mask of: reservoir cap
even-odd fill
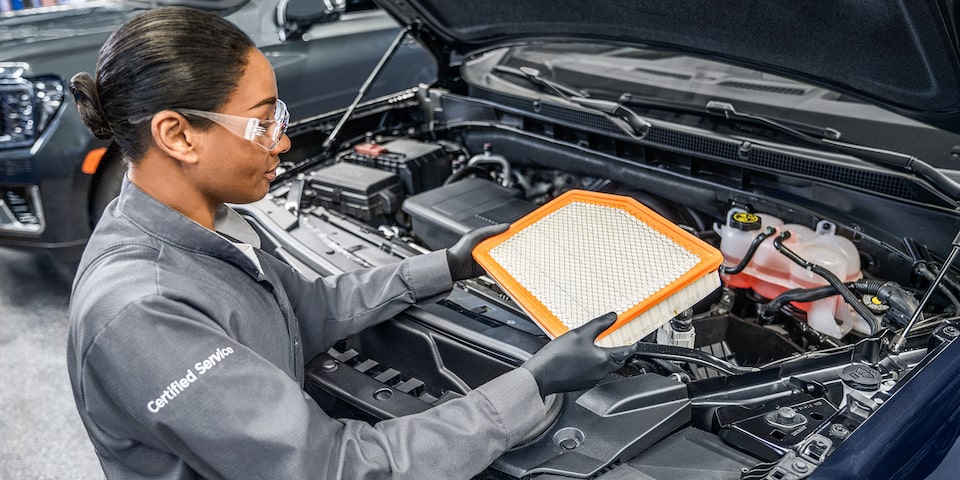
[[[849,365],[842,370],[840,376],[841,381],[846,385],[857,390],[864,391],[875,391],[879,388],[881,381],[881,373],[877,370],[869,366],[860,364]]]
[[[749,231],[760,230],[762,225],[761,218],[755,214],[747,212],[735,212],[730,219],[730,226],[742,231]]]

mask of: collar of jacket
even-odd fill
[[[235,264],[258,281],[264,277],[251,260],[244,255],[241,250],[221,235],[208,229],[145,193],[124,175],[117,207],[121,214],[135,224],[146,233],[159,240],[182,249],[223,259]],[[216,230],[259,249],[260,241],[256,233],[236,211],[225,205],[221,205],[217,210],[215,217]]]

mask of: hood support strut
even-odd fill
[[[398,34],[360,88],[355,98],[324,142],[322,144],[322,150],[324,158],[330,153],[330,149],[337,139],[341,130],[345,124],[350,118],[355,110],[386,64],[393,56],[399,48],[411,27],[406,27],[398,33]]]

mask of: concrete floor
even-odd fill
[[[102,479],[103,474],[76,411],[66,370],[65,345],[68,320],[67,313],[70,285],[45,257],[0,248],[0,480],[40,479]]]

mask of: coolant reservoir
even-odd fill
[[[721,275],[727,286],[738,288],[750,288],[763,298],[772,299],[789,289],[814,287],[828,285],[827,280],[791,261],[774,247],[773,241],[782,231],[789,231],[792,235],[782,244],[803,258],[829,270],[844,282],[850,282],[862,278],[858,251],[851,241],[836,234],[836,226],[830,222],[821,221],[814,230],[802,225],[784,223],[779,218],[766,214],[756,214],[733,208],[728,213],[725,225],[715,227],[721,238],[720,249],[724,257],[724,267],[734,267],[742,260],[754,239],[768,227],[776,228],[776,233],[765,239],[741,273]],[[807,322],[812,328],[839,339],[853,328],[869,334],[868,324],[851,311],[840,296],[836,295],[812,302],[793,304],[807,312]]]

